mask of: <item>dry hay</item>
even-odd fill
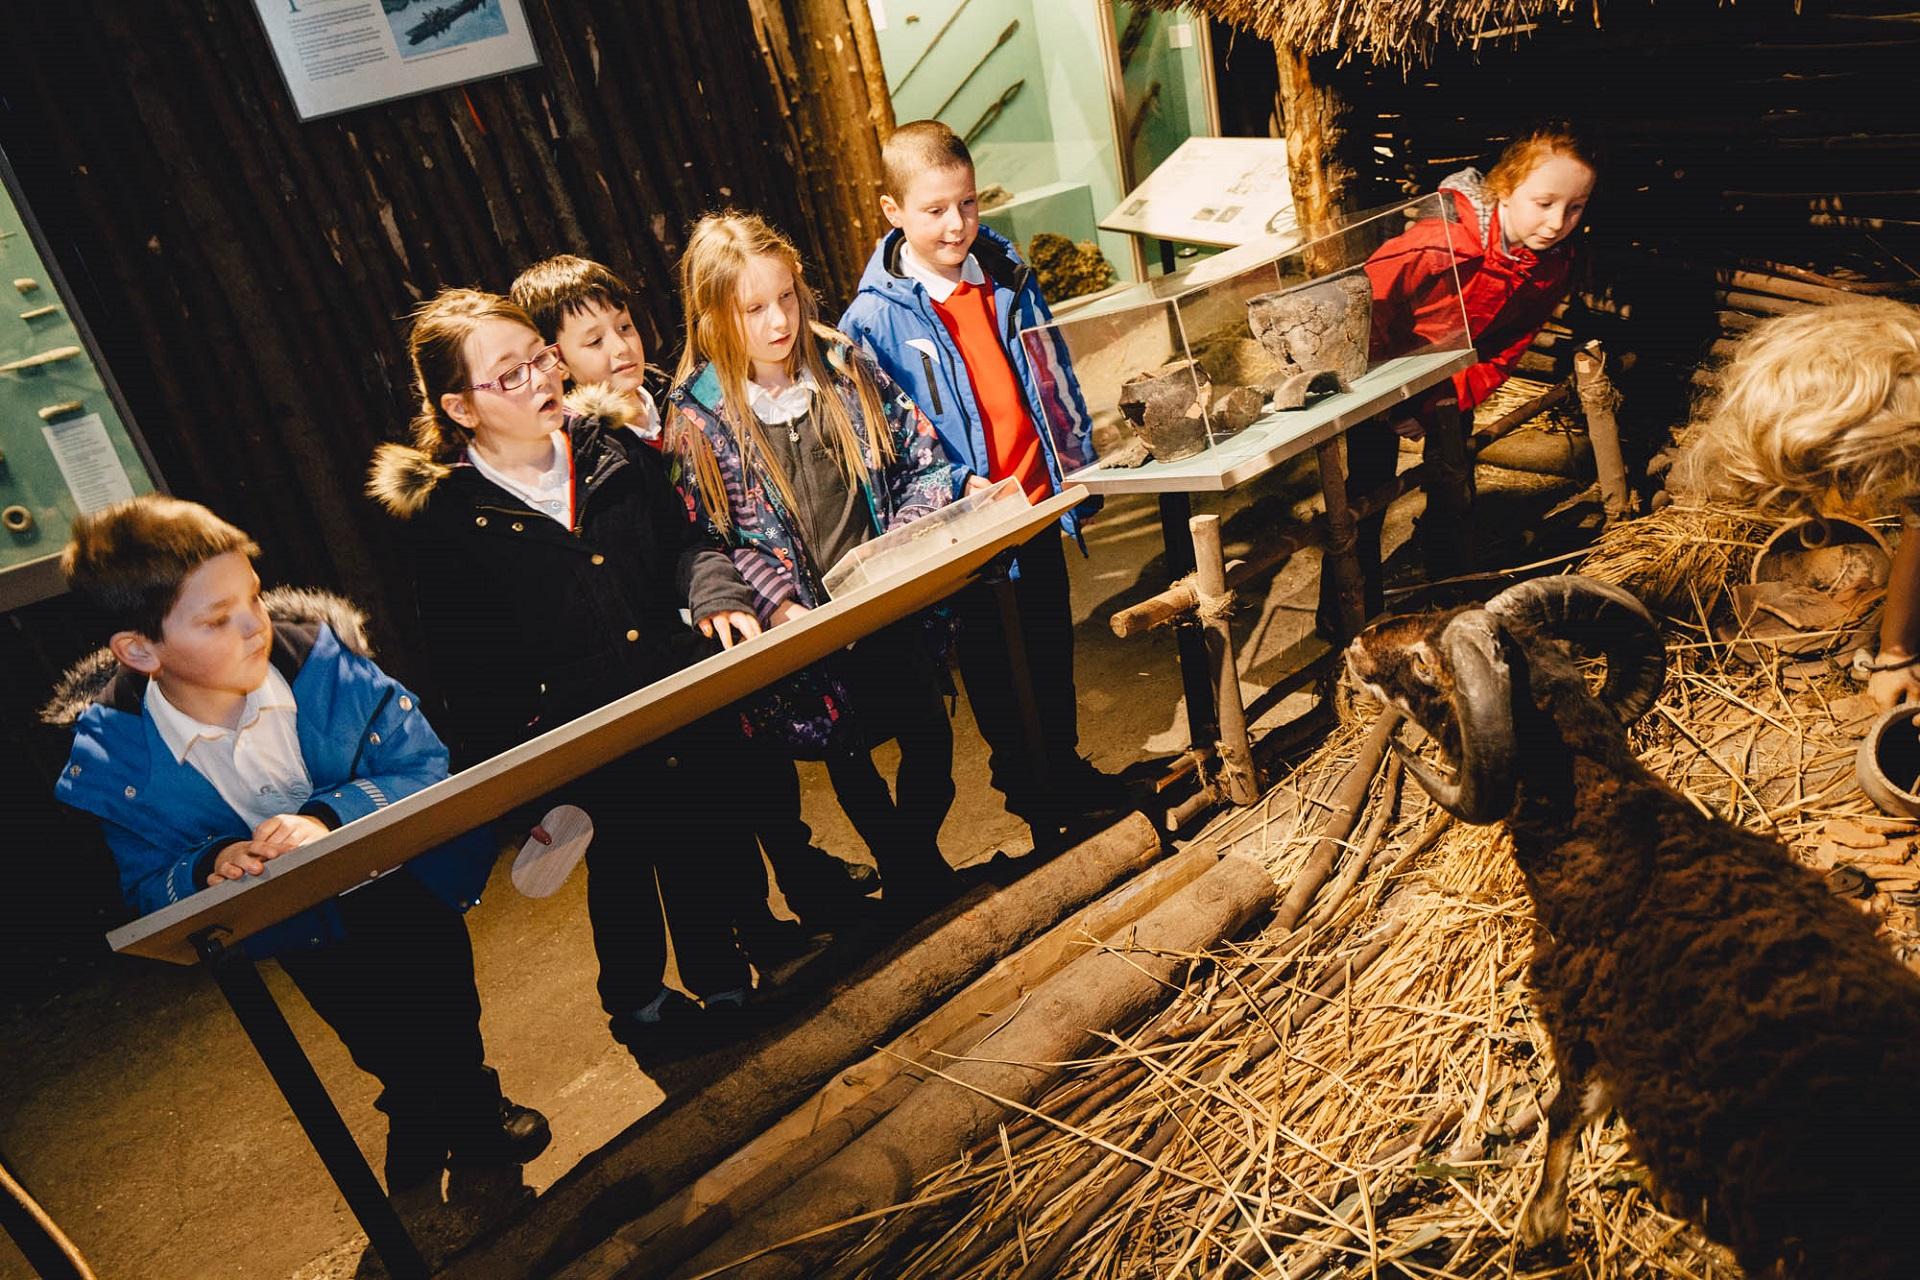
[[[1774,525],[1735,507],[1692,501],[1677,501],[1643,518],[1620,522],[1604,531],[1580,566],[1580,573],[1632,588],[1651,607],[1674,615],[1709,614],[1727,584],[1744,579],[1754,555]]]
[[[1524,990],[1531,913],[1503,830],[1449,824],[1392,764],[1382,772],[1350,843],[1299,930],[1275,930],[1194,961],[1187,983],[1147,1025],[1108,1035],[1106,1052],[1073,1065],[1037,1107],[1019,1109],[992,1139],[920,1185],[911,1204],[879,1216],[831,1274],[882,1277],[1396,1276],[1634,1276],[1729,1280],[1739,1273],[1725,1253],[1655,1206],[1617,1118],[1586,1135],[1572,1177],[1570,1259],[1517,1256],[1510,1236],[1540,1170],[1542,1107],[1555,1088],[1545,1042]],[[1850,755],[1867,707],[1839,675],[1742,665],[1708,634],[1703,613],[1671,624],[1672,676],[1658,708],[1635,731],[1643,759],[1705,810],[1780,835],[1817,866],[1857,857],[1883,890],[1859,905],[1883,921],[1890,945],[1911,962],[1915,944],[1909,831],[1875,819],[1852,783]],[[1263,859],[1285,886],[1305,863],[1328,796],[1351,766],[1362,732],[1353,726],[1337,734],[1257,805],[1218,820],[1204,838]]]
[[[1459,0],[1453,3],[1391,4],[1355,4],[1321,0],[1287,3],[1282,0],[1142,0],[1143,4],[1163,10],[1188,9],[1239,28],[1301,54],[1337,53],[1345,57],[1362,56],[1378,64],[1404,68],[1428,62],[1438,48],[1448,43],[1469,44],[1523,33],[1544,16],[1574,12],[1573,0]],[[1599,7],[1592,7],[1593,22],[1599,23]]]

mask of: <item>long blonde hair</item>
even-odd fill
[[[853,489],[866,485],[868,466],[884,466],[895,454],[878,388],[854,354],[850,339],[819,320],[818,297],[806,282],[800,257],[792,242],[756,215],[729,210],[700,218],[678,266],[686,339],[674,378],[683,385],[704,361],[711,364],[723,394],[718,416],[739,443],[744,468],[764,472],[790,510],[796,506],[791,485],[767,447],[762,426],[749,406],[746,388],[751,368],[737,302],[740,277],[752,259],[772,258],[792,273],[803,331],[788,358],[788,374],[810,373],[819,389],[815,405],[823,439]],[[708,510],[720,529],[728,529],[732,518],[715,454],[703,433],[681,432],[675,444],[690,457],[698,487],[708,495]],[[867,430],[865,445],[835,386],[834,374],[853,383]]]
[[[468,288],[450,288],[442,291],[413,311],[407,346],[418,403],[411,425],[416,447],[434,461],[449,462],[459,457],[473,438],[471,432],[448,415],[440,402],[443,394],[464,393],[472,380],[465,349],[468,338],[487,319],[506,319],[539,333],[527,313],[504,296]]]
[[[1679,491],[1726,499],[1773,514],[1816,514],[1829,507],[1883,512],[1894,502],[1920,494],[1920,309],[1880,298],[1839,304],[1771,319],[1754,328],[1719,375],[1717,388],[1690,429],[1671,484]]]

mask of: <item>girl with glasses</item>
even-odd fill
[[[561,361],[522,310],[497,294],[448,289],[416,312],[408,344],[419,403],[411,445],[387,444],[377,452],[368,492],[402,523],[413,566],[420,619],[446,706],[436,718],[462,769],[671,674],[712,650],[759,634],[752,596],[726,554],[689,525],[660,456],[617,420],[571,416],[563,405]],[[703,721],[598,769],[550,798],[581,805],[595,822],[588,854],[588,906],[600,968],[599,991],[615,1037],[644,1061],[698,1050],[725,1033],[747,1000],[751,974],[731,935],[729,886],[759,854],[725,802],[707,792],[722,775],[718,757],[731,726]],[[669,919],[680,974],[701,1004],[663,986]],[[697,622],[699,635],[680,618],[684,607]]]

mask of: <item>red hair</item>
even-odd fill
[[[1539,123],[1513,138],[1504,149],[1485,180],[1486,189],[1499,199],[1508,198],[1540,164],[1552,156],[1561,155],[1577,160],[1597,175],[1599,171],[1591,144],[1566,120],[1554,120]]]

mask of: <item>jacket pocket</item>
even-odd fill
[[[935,363],[931,355],[923,350],[919,351],[925,374],[929,395],[931,399],[933,410],[936,415],[943,415],[944,411],[937,383]]]

